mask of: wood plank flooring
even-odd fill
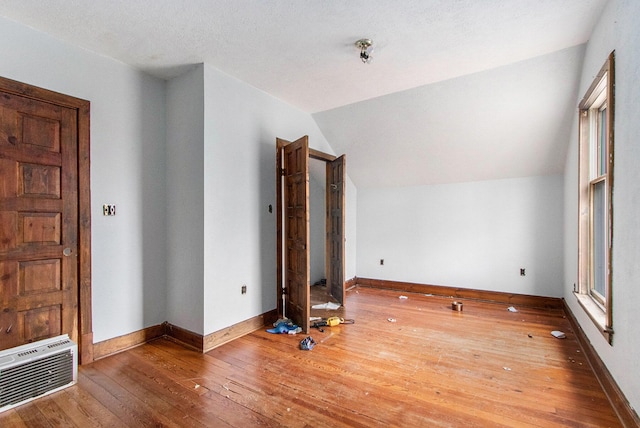
[[[319,427],[370,427],[374,426],[427,427],[611,427],[621,426],[582,352],[562,310],[519,308],[517,313],[508,312],[506,305],[466,300],[461,314],[450,309],[451,298],[404,293],[409,298],[400,300],[401,292],[359,288],[349,291],[345,316],[356,319],[355,325],[344,325],[310,333],[318,344],[311,352],[297,349],[303,335],[273,335],[261,330],[202,354],[191,351],[163,338],[79,368],[79,384],[0,414],[0,427],[104,426],[109,427],[245,427],[262,426]],[[553,330],[565,331],[567,339],[556,339],[549,334]]]
[[[339,303],[330,293],[327,287],[317,285],[310,287],[310,317],[317,317],[326,318],[334,316],[345,318],[347,318],[346,313],[346,308],[343,306],[335,310],[319,309],[313,309],[313,305],[320,304],[324,304],[328,302],[339,304]],[[313,325],[313,321],[312,323],[309,325]]]

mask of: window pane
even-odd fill
[[[592,254],[592,266],[593,284],[591,285],[592,291],[594,291],[602,297],[606,296],[606,223],[606,209],[605,186],[605,180],[592,184],[592,189],[593,193],[592,198],[593,203],[592,236],[593,241]]]
[[[598,163],[599,161],[598,175],[602,175],[606,174],[607,170],[606,138],[607,129],[606,128],[606,108],[604,108],[599,112],[598,123],[599,134],[598,137]]]

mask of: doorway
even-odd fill
[[[310,272],[310,318],[318,317],[325,318],[332,316],[342,316],[344,311],[329,310],[312,307],[319,305],[341,305],[344,300],[339,300],[341,293],[338,289],[338,296],[334,296],[329,285],[330,270],[331,264],[329,258],[329,243],[327,239],[327,234],[329,225],[327,219],[327,193],[332,189],[327,189],[327,162],[310,156],[309,161],[309,216],[310,254],[309,258]]]
[[[91,320],[89,128],[89,102],[0,77],[0,196],[0,298],[3,308],[0,318],[0,350],[67,333],[79,346],[81,363],[93,361],[93,344]]]
[[[308,333],[311,301],[310,293],[312,262],[314,266],[314,278],[321,277],[324,264],[324,278],[314,279],[314,283],[324,279],[323,289],[341,305],[345,302],[344,272],[345,254],[345,193],[346,159],[344,155],[337,157],[308,148],[308,137],[305,136],[293,142],[277,139],[277,273],[278,311],[299,325],[304,331]],[[314,204],[310,203],[311,190],[324,201],[324,206],[318,201]],[[324,168],[324,187],[317,182],[322,180],[321,168]],[[324,229],[317,223],[322,222],[322,211],[324,211]],[[314,224],[310,224],[311,209],[313,209]],[[324,242],[324,246],[316,242],[319,236]],[[312,177],[310,177],[310,161],[312,165]],[[312,232],[315,239],[311,242]],[[323,257],[319,252],[325,252]]]

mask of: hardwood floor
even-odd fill
[[[343,306],[335,310],[319,309],[313,309],[313,305],[322,304],[329,302],[339,304],[339,303],[330,293],[326,286],[317,286],[310,286],[310,317],[317,317],[326,318],[334,316],[345,318],[349,318],[346,315],[346,308]],[[313,321],[312,323],[309,325],[313,325]]]
[[[214,426],[369,427],[373,426],[484,427],[615,427],[621,425],[589,366],[562,310],[518,307],[516,313],[508,312],[507,305],[465,300],[462,313],[452,311],[450,298],[363,288],[348,291],[346,315],[357,323],[325,329],[325,333],[311,332],[317,344],[311,352],[297,349],[303,335],[273,335],[260,330],[200,355],[163,338],[79,368],[79,384],[0,414],[0,426],[77,426],[81,427]],[[553,330],[565,331],[567,339],[556,339],[549,334]]]

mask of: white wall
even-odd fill
[[[0,72],[1,76],[91,101],[91,135],[92,269],[93,326],[94,341],[100,341],[162,322],[165,318],[165,190],[164,170],[165,166],[165,85],[163,81],[148,76],[118,62],[72,46],[22,25],[0,17]],[[105,203],[117,204],[116,217],[102,217],[101,206]]]
[[[357,274],[357,215],[358,209],[357,207],[358,193],[357,189],[352,180],[347,175],[346,188],[346,198],[345,241],[345,281],[354,278]],[[349,160],[347,156],[346,163],[347,172],[349,167]]]
[[[291,141],[308,134],[310,146],[326,153],[335,154],[309,114],[303,112],[205,64],[204,69],[205,116],[204,151],[204,335],[276,308],[275,142],[276,136]],[[355,202],[347,201],[347,211],[355,211]],[[242,284],[247,284],[247,295],[240,294]],[[347,224],[347,239],[351,241],[351,225]],[[356,257],[352,246],[347,258]],[[274,206],[273,213],[268,212],[268,205]]]
[[[561,286],[563,261],[562,242],[562,176],[548,176],[453,184],[379,189],[358,189],[358,210],[357,215],[358,233],[357,276],[363,277],[525,294],[558,297],[562,295]],[[520,276],[520,268],[526,268],[526,276]],[[380,265],[380,259],[384,259],[384,265]]]
[[[611,51],[615,50],[615,125],[613,220],[614,227],[612,268],[613,294],[613,346],[609,345],[579,305],[573,293],[573,284],[577,282],[578,258],[577,239],[577,193],[578,185],[577,124],[573,129],[565,171],[565,278],[563,290],[565,299],[598,353],[633,407],[638,411],[640,407],[640,335],[638,331],[640,324],[640,289],[637,282],[640,277],[640,186],[640,145],[638,141],[640,134],[640,28],[640,3],[636,0],[610,0],[598,22],[586,49],[579,94],[581,99]]]
[[[204,66],[200,65],[190,71],[167,82],[167,166],[166,170],[167,190],[167,257],[166,266],[167,288],[167,307],[166,320],[172,324],[199,334],[203,334],[204,313],[203,292],[204,268],[204,166]]]

